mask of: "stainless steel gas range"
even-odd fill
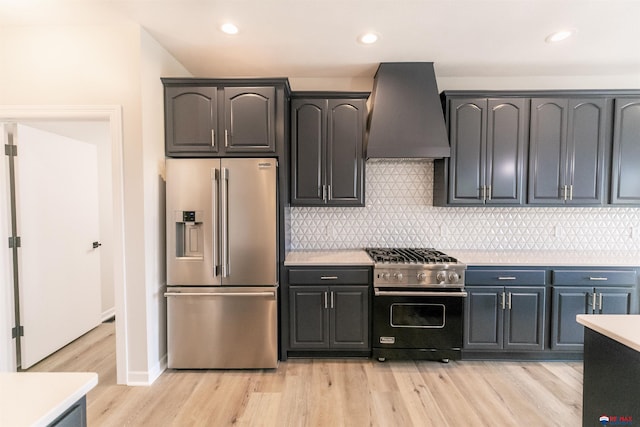
[[[374,287],[372,335],[373,343],[373,357],[381,361],[388,359],[439,360],[445,362],[460,359],[462,344],[464,300],[467,294],[464,288],[464,281],[466,266],[454,258],[434,249],[410,248],[366,248],[367,252],[374,262]]]

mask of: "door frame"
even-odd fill
[[[116,367],[118,384],[127,384],[128,370],[126,291],[124,231],[123,138],[122,111],[121,105],[112,105],[96,106],[92,105],[66,106],[0,106],[0,121],[32,121],[55,120],[65,121],[94,120],[105,121],[109,123],[111,162],[113,229],[113,274],[115,298],[116,330]],[[5,338],[0,334],[0,349],[15,355],[15,344],[10,334]],[[0,245],[0,256],[12,267],[11,252],[6,245]],[[13,303],[13,286],[7,286],[8,290],[4,294],[0,294],[0,304],[4,304],[1,300],[7,298]],[[13,325],[3,325],[6,319],[0,319],[0,327],[6,331],[10,331]],[[16,372],[17,367],[15,358],[9,362],[9,370]],[[8,200],[0,200],[0,204],[5,204]]]

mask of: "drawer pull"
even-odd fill
[[[606,281],[609,279],[606,277],[589,277],[589,280],[592,281]]]
[[[338,276],[321,276],[320,279],[323,280],[337,280],[338,278]]]
[[[514,276],[501,276],[497,278],[499,279],[497,280],[507,280],[512,281],[510,280],[514,280],[518,279]]]

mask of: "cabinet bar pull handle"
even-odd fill
[[[508,301],[507,306],[510,311],[512,307],[512,294],[510,291],[508,294]]]
[[[327,199],[328,201],[331,196],[331,185],[327,185]]]
[[[512,281],[510,280],[514,280],[518,279],[514,276],[500,276],[499,275],[498,280],[507,280]]]
[[[215,129],[211,129],[211,146],[214,147],[215,147]]]
[[[488,195],[487,200],[492,200],[492,188],[490,184],[487,191]]]
[[[501,297],[501,307],[504,311],[505,310],[506,300],[506,296],[505,292],[502,292]]]
[[[323,280],[337,280],[338,278],[338,276],[321,276],[320,279]]]
[[[602,311],[603,307],[603,294],[601,293],[599,293],[598,300],[598,307],[600,312]]]
[[[609,279],[606,277],[591,277],[590,275],[589,280],[592,281],[606,281]]]
[[[326,185],[323,185],[322,188],[322,200],[325,201],[326,201],[327,197],[326,189]]]
[[[569,188],[569,200],[572,200],[573,198],[573,185],[570,185]]]
[[[592,296],[592,300],[591,304],[592,308],[592,311],[595,312],[596,308],[596,293],[594,293],[590,296]]]
[[[486,200],[486,186],[482,185],[484,186],[481,186],[482,195],[481,200],[484,201]]]
[[[229,130],[225,129],[225,147],[228,147],[228,131]]]
[[[327,309],[328,307],[328,299],[327,292],[324,292],[324,308]]]
[[[330,306],[332,310],[334,307],[334,293],[332,290],[331,295],[331,304]]]

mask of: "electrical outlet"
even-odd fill
[[[439,236],[441,237],[445,237],[447,233],[447,231],[446,226],[442,225],[440,226],[439,227]]]
[[[562,229],[560,226],[556,225],[553,230],[553,236],[557,238],[560,237],[562,237]]]
[[[630,229],[630,238],[633,240],[639,240],[640,238],[640,228],[637,226],[631,226]]]

